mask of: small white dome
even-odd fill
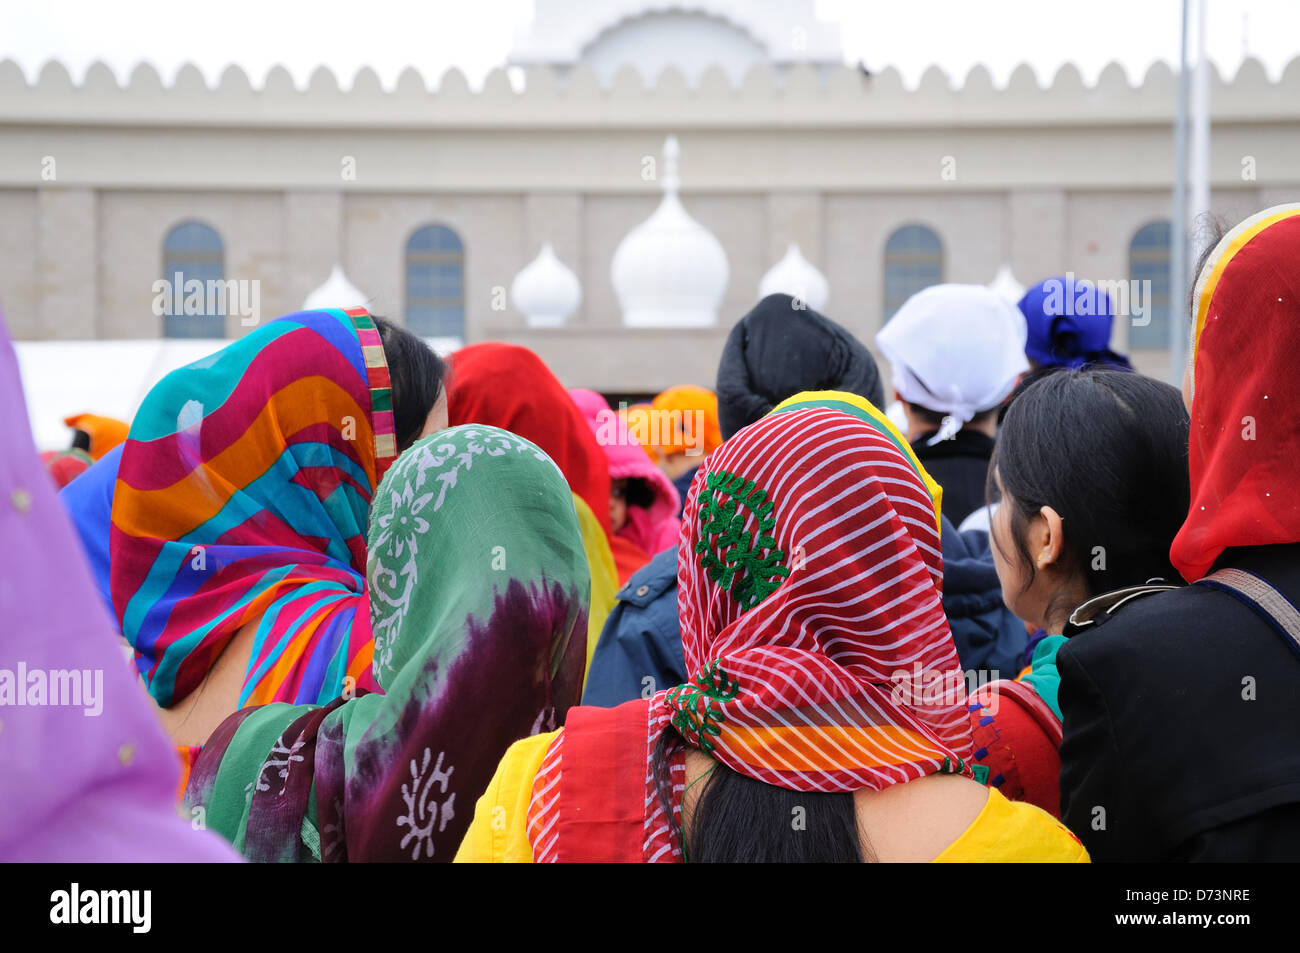
[[[1000,268],[993,280],[987,287],[1001,298],[1013,304],[1018,304],[1025,292],[1025,287],[1015,279],[1010,266],[1004,264]]]
[[[367,304],[369,297],[353,285],[346,277],[340,265],[334,265],[329,276],[323,284],[309,294],[303,304],[303,310],[336,309],[345,309],[363,307]]]
[[[829,296],[829,285],[823,274],[803,257],[797,244],[790,243],[783,258],[764,275],[759,286],[759,299],[775,293],[783,293],[797,299],[815,311],[823,311]]]
[[[582,299],[581,285],[577,275],[556,257],[551,243],[545,242],[536,258],[517,274],[512,283],[510,293],[515,307],[523,313],[530,327],[560,327],[578,308]]]
[[[625,236],[614,253],[611,265],[611,279],[623,313],[624,324],[633,327],[707,327],[717,325],[717,312],[729,280],[729,267],[725,251],[716,237],[687,214],[678,197],[679,180],[677,171],[679,148],[676,136],[668,136],[664,146],[663,200],[653,214]]]

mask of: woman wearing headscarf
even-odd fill
[[[126,639],[135,648],[137,665],[170,734],[183,747],[199,745],[228,714],[245,706],[275,701],[328,702],[353,685],[370,688],[371,637],[364,580],[366,527],[374,488],[404,445],[445,421],[440,360],[419,340],[356,309],[302,312],[271,321],[210,357],[167,375],[145,398],[121,453],[111,504],[109,563],[112,601]]]
[[[0,536],[5,542],[0,573],[0,751],[0,862],[132,862],[222,861],[236,859],[228,846],[175,814],[176,759],[98,599],[66,514],[40,465],[31,435],[16,358],[4,324],[0,319],[0,415],[7,423],[0,431]]]
[[[1028,290],[1017,304],[1028,325],[1025,353],[1032,367],[1061,367],[1078,368],[1090,365],[1099,365],[1117,369],[1131,370],[1129,359],[1109,349],[1113,318],[1112,306],[1109,296],[1093,282],[1075,279],[1072,275],[1046,279]]]
[[[890,364],[892,386],[905,411],[908,424],[907,437],[920,460],[944,489],[944,514],[956,527],[984,504],[988,464],[993,451],[998,408],[1012,392],[1021,374],[1029,368],[1024,355],[1026,330],[1024,317],[1015,307],[984,286],[945,284],[928,287],[909,298],[876,337],[877,346]]]
[[[678,517],[695,473],[702,461],[720,445],[722,440],[718,418],[718,403],[716,395],[705,388],[689,385],[676,385],[654,396],[649,409],[653,412],[650,420],[658,420],[658,425],[651,428],[657,442],[654,447],[658,465],[671,480],[680,497]]]
[[[1191,585],[1145,596],[1065,644],[1057,655],[1064,734],[1061,750],[1062,816],[1099,860],[1152,861],[1293,860],[1300,852],[1300,752],[1295,743],[1295,726],[1300,719],[1300,627],[1294,606],[1300,602],[1300,428],[1300,380],[1293,363],[1300,341],[1300,204],[1261,211],[1231,230],[1211,249],[1199,271],[1191,301],[1192,347],[1182,395],[1190,413],[1189,457],[1190,507],[1170,550],[1172,564]]]
[[[543,361],[528,348],[489,341],[464,347],[451,356],[452,367],[450,424],[483,423],[508,430],[537,444],[556,462],[572,490],[588,560],[591,583],[591,597],[587,659],[588,666],[618,588],[618,570],[612,550],[613,533],[610,524],[610,481],[607,458],[573,399]]]
[[[82,413],[65,417],[64,424],[74,431],[73,446],[86,451],[92,460],[99,460],[111,450],[125,442],[129,433],[129,424],[116,418],[88,413]]]
[[[250,859],[261,861],[450,861],[502,753],[516,740],[558,726],[579,697],[584,663],[588,582],[585,555],[569,487],[554,463],[535,444],[496,428],[467,424],[422,439],[397,460],[378,488],[367,541],[374,682],[383,693],[340,698],[325,707],[275,704],[244,710],[225,721],[205,746],[190,778],[185,802]]]
[[[611,486],[610,515],[612,534],[610,541],[620,585],[650,560],[652,554],[675,544],[680,524],[677,514],[680,506],[677,491],[667,477],[649,458],[602,396],[588,389],[576,388],[568,392],[586,419],[608,460]]]
[[[930,860],[1002,859],[1085,860],[1087,855],[1070,833],[1036,807],[1012,804],[970,778],[971,740],[965,690],[940,600],[939,493],[903,440],[870,404],[850,394],[812,393],[798,396],[724,444],[705,464],[692,485],[679,552],[683,640],[691,681],[613,709],[575,708],[562,730],[513,745],[480,803],[457,860],[607,861]]]

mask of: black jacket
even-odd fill
[[[1073,636],[1058,652],[1059,700],[1063,716],[1060,787],[1063,822],[1085,843],[1094,861],[1300,860],[1300,659],[1265,621],[1228,593],[1194,585],[1135,599],[1098,624]],[[1300,544],[1229,550],[1214,568],[1233,566],[1259,574],[1295,603],[1300,603]]]
[[[932,446],[926,443],[937,431],[926,433],[911,444],[914,452],[932,478],[943,488],[942,513],[957,527],[973,512],[986,504],[986,484],[988,467],[995,445],[994,439],[981,432],[963,428],[952,439],[941,441]]]

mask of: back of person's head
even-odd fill
[[[1106,292],[1095,283],[1070,275],[1042,280],[1026,292],[1017,304],[1027,323],[1026,357],[1037,367],[1082,367],[1088,365],[1099,365],[1123,369],[1131,368],[1128,359],[1109,349],[1113,318],[1112,302]]]
[[[712,453],[722,441],[718,418],[718,399],[714,393],[705,388],[692,385],[676,385],[653,397],[651,408],[660,414],[658,451],[666,456],[688,453],[695,455]]]
[[[376,317],[374,321],[382,342],[391,382],[391,394],[396,439],[399,453],[407,449],[421,434],[429,414],[444,391],[448,366],[419,336],[384,319]]]
[[[724,440],[766,415],[780,402],[802,391],[838,390],[860,395],[879,408],[884,404],[884,392],[878,368],[868,349],[845,328],[786,294],[768,294],[734,326],[725,343],[718,370],[716,391],[721,435]]]
[[[932,443],[952,437],[967,423],[994,410],[1011,393],[1020,375],[1029,368],[1024,354],[1026,331],[1024,318],[1015,307],[984,286],[945,284],[928,287],[909,298],[876,337],[877,346],[890,364],[893,387],[904,402],[939,418],[939,431]]]
[[[1002,490],[1001,512],[994,517],[993,543],[1001,559],[1019,569],[1026,593],[1036,580],[1035,558],[1026,543],[1031,522],[1043,519],[1042,509],[1049,506],[1060,518],[1064,542],[1062,554],[1052,568],[1061,583],[1047,601],[1053,612],[1075,607],[1057,604],[1079,588],[1073,582],[1082,578],[1086,597],[1160,578],[1171,582],[1177,575],[1170,563],[1169,546],[1188,509],[1188,488],[1186,458],[1188,417],[1176,388],[1136,373],[1106,369],[1042,369],[1027,378],[1013,396],[1003,421],[989,472],[990,497]],[[995,529],[999,519],[1009,519],[1009,546]],[[1007,593],[1003,593],[1014,612],[1017,593]]]
[[[856,861],[872,851],[859,834],[853,791],[887,787],[947,770],[964,773],[973,749],[961,670],[942,606],[938,500],[940,491],[881,412],[856,395],[823,392],[797,395],[730,439],[701,464],[688,497],[679,547],[678,600],[684,661],[693,681],[654,697],[651,717],[664,726],[652,752],[663,802],[672,798],[664,788],[671,751],[683,742],[717,761],[687,819],[682,845],[690,861]],[[898,672],[927,685],[956,673],[958,690],[925,697],[899,687]],[[805,826],[791,830],[792,808],[804,807]]]
[[[567,478],[571,489],[586,502],[608,535],[610,485],[607,458],[583,412],[541,357],[526,347],[500,342],[480,342],[460,348],[450,356],[452,380],[449,398],[449,421],[452,426],[467,423],[486,424],[506,429],[537,444],[552,458]]]
[[[1295,490],[1295,475],[1300,469],[1300,374],[1296,373],[1295,360],[1300,344],[1300,204],[1273,207],[1252,216],[1224,234],[1204,258],[1191,296],[1191,355],[1183,387],[1186,404],[1190,408],[1189,463],[1191,501],[1187,518],[1171,549],[1172,562],[1189,582],[1208,573],[1227,549],[1300,542],[1300,495]]]

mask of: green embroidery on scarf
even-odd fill
[[[718,703],[733,700],[739,693],[739,683],[722,669],[720,660],[714,660],[701,668],[691,681],[677,686],[668,692],[666,701],[675,712],[670,721],[684,738],[702,751],[711,754],[715,748],[712,738],[720,735],[725,716]]]
[[[955,759],[955,766],[951,757],[945,755],[939,773],[952,774],[960,774],[964,772],[966,768],[966,763],[959,757]]]
[[[695,547],[699,563],[711,579],[738,602],[743,610],[749,610],[769,596],[791,572],[784,564],[785,553],[776,546],[774,504],[754,481],[725,471],[708,472],[699,502],[700,538]],[[744,532],[745,510],[752,512],[758,521],[757,533]]]
[[[988,786],[991,768],[987,765],[976,764],[971,766],[975,780],[984,786]]]

